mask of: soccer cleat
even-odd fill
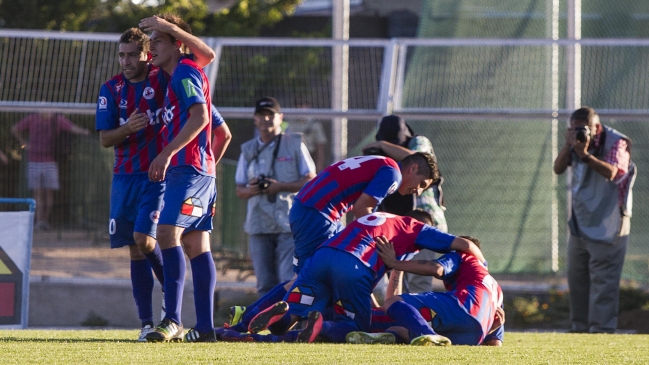
[[[394,344],[396,341],[395,336],[391,333],[369,333],[358,331],[347,333],[346,338],[346,342],[353,344]]]
[[[137,342],[147,342],[146,337],[147,334],[154,331],[153,327],[152,326],[147,324],[140,330],[138,337]]]
[[[215,331],[212,331],[204,333],[199,332],[193,328],[190,328],[184,337],[185,342],[217,342]]]
[[[271,325],[281,319],[284,314],[288,311],[289,307],[288,303],[284,301],[281,301],[276,303],[270,307],[257,314],[251,321],[247,330],[251,333],[258,333],[266,329]]]
[[[170,320],[165,317],[152,332],[148,333],[145,337],[148,342],[181,342],[183,339],[183,334],[184,330],[182,325],[179,325]]]
[[[321,313],[317,311],[311,311],[308,315],[306,327],[299,333],[297,337],[296,342],[310,343],[314,342],[316,338],[319,334],[321,330],[322,326],[323,319]]]
[[[415,338],[411,341],[411,345],[420,346],[451,346],[451,340],[441,335],[433,334],[435,335],[423,335]]]
[[[230,327],[235,325],[241,322],[244,313],[247,307],[243,306],[232,306],[231,308],[230,306],[229,316],[229,320],[228,324]]]
[[[240,333],[236,331],[232,330],[225,330],[221,335],[221,340],[227,342],[253,342],[254,339],[249,335],[251,334]]]

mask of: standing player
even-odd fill
[[[304,264],[313,254],[317,247],[342,229],[342,219],[349,210],[356,217],[361,217],[371,213],[386,196],[397,191],[401,194],[419,194],[439,178],[436,161],[432,155],[424,153],[413,153],[398,163],[392,159],[380,156],[361,156],[349,158],[333,164],[322,171],[299,191],[289,213],[289,218],[295,244],[294,271],[299,273]],[[283,299],[294,280],[277,286],[246,309],[241,316],[241,322],[232,328],[244,333],[250,321],[262,310]],[[238,309],[242,307],[232,307],[231,312]]]
[[[397,261],[394,244],[384,237],[377,237],[377,244],[379,254],[387,266],[395,269],[438,278],[444,281],[447,292],[427,292],[419,294],[405,294],[388,299],[384,305],[387,313],[395,321],[397,326],[404,326],[405,330],[394,330],[392,339],[399,338],[407,339],[413,345],[480,345],[478,344],[501,346],[504,333],[504,312],[501,308],[503,300],[502,291],[495,279],[489,275],[484,262],[473,256],[458,252],[449,253],[435,260]],[[347,336],[347,342],[356,343],[371,343],[378,338],[385,337],[355,331]],[[466,237],[478,246],[480,241],[470,237]]]
[[[183,248],[190,260],[194,289],[194,301],[197,319],[195,327],[189,330],[184,339],[190,342],[211,342],[216,340],[213,328],[213,313],[216,272],[210,249],[209,235],[212,228],[212,220],[216,194],[214,157],[211,145],[211,110],[209,86],[206,75],[194,61],[184,55],[182,42],[169,32],[166,26],[167,22],[190,33],[190,27],[177,16],[167,14],[143,19],[139,26],[146,31],[151,31],[151,62],[172,75],[166,94],[162,119],[168,128],[162,152],[151,162],[149,169],[149,180],[157,182],[165,180],[167,184],[157,231],[158,241],[161,247],[164,265],[164,281],[166,316],[153,332],[146,336],[147,341],[182,341],[184,332],[181,317],[181,309],[186,269]]]
[[[146,334],[153,330],[152,293],[154,284],[151,268],[155,272],[157,279],[163,284],[162,258],[160,248],[156,243],[156,229],[165,186],[164,182],[150,182],[147,174],[150,162],[161,150],[162,143],[161,136],[164,126],[158,118],[163,104],[169,75],[157,67],[148,64],[149,37],[137,28],[131,28],[121,35],[119,43],[119,61],[122,71],[104,84],[100,90],[96,114],[96,127],[100,132],[100,140],[103,147],[114,147],[115,155],[114,174],[111,191],[111,207],[109,228],[111,248],[128,246],[131,260],[131,278],[135,303],[143,326],[137,341],[145,341]],[[214,57],[213,52],[200,40],[179,29],[176,33],[177,38],[189,45],[200,65],[207,65]]]
[[[283,334],[300,318],[308,317],[306,329],[302,331],[298,337],[299,342],[313,342],[318,335],[331,342],[344,342],[347,334],[353,331],[366,331],[370,329],[372,308],[371,299],[372,290],[385,271],[385,266],[376,249],[376,238],[384,236],[393,241],[397,256],[404,258],[406,254],[415,253],[422,247],[438,252],[457,250],[469,253],[484,261],[481,251],[475,244],[467,239],[442,232],[435,228],[413,218],[378,212],[360,218],[349,224],[346,228],[319,247],[300,272],[297,279],[284,300],[263,311],[252,320],[249,326],[249,332],[258,332],[266,328],[275,334]],[[333,302],[334,316],[333,321],[323,321],[321,313]],[[412,215],[421,214],[421,211],[414,211]]]

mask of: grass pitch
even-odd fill
[[[440,347],[418,347],[402,345],[297,344],[226,343],[206,344],[168,343],[138,343],[133,341],[138,331],[118,330],[1,330],[0,335],[0,364],[11,364],[194,364],[198,363],[221,364],[415,364],[423,363],[450,364],[649,364],[649,352],[646,351],[649,335],[589,335],[546,332],[542,333],[511,332],[506,334],[504,346],[499,348],[462,346]]]

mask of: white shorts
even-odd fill
[[[59,171],[56,162],[28,162],[27,174],[28,182],[28,188],[31,190],[43,188],[53,190],[59,190],[60,187],[59,182]]]

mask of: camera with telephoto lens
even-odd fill
[[[577,141],[582,143],[586,142],[588,137],[591,135],[590,130],[588,127],[585,126],[575,127],[575,136]]]

